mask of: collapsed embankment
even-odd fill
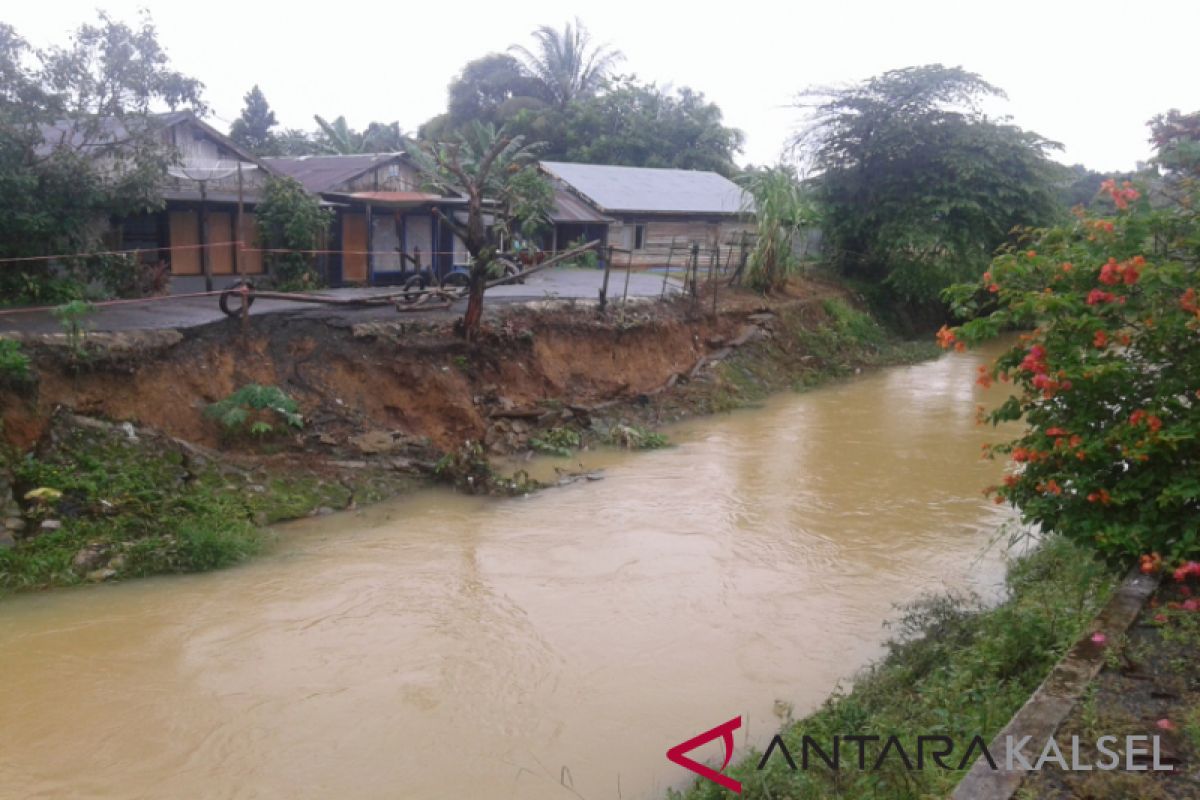
[[[833,286],[808,284],[795,295],[769,299],[731,293],[716,312],[687,300],[632,305],[604,313],[574,304],[509,308],[490,317],[481,341],[468,345],[452,335],[451,320],[366,321],[273,314],[178,331],[94,334],[82,343],[51,336],[27,337],[23,343],[35,366],[36,383],[0,390],[0,414],[9,462],[3,481],[7,542],[0,549],[0,584],[17,588],[218,566],[252,551],[255,526],[395,494],[430,476],[478,491],[524,491],[532,484],[495,475],[485,457],[537,449],[573,447],[606,442],[637,447],[655,425],[690,415],[733,408],[778,389],[805,385],[864,366],[910,360],[929,351],[897,345]],[[279,426],[269,436],[230,435],[205,410],[247,384],[278,387],[297,402],[304,422],[298,431]],[[217,518],[237,518],[239,526],[211,535]],[[26,498],[37,488],[50,488],[63,497]],[[178,529],[189,515],[204,518],[200,528]]]

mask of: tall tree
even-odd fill
[[[166,167],[177,156],[161,135],[163,121],[157,111],[188,106],[203,112],[202,83],[172,69],[148,14],[132,26],[101,13],[97,22],[79,25],[67,46],[34,50],[9,26],[0,26],[0,258],[92,250],[106,230],[97,221],[159,208]],[[0,290],[8,297],[39,292],[55,280],[39,261],[0,270]]]
[[[510,230],[516,216],[529,220],[546,216],[551,193],[545,191],[544,180],[537,178],[534,165],[537,146],[526,144],[524,137],[511,135],[505,129],[476,122],[446,140],[423,140],[410,143],[407,152],[430,186],[445,194],[456,194],[466,197],[465,222],[439,213],[440,220],[462,240],[471,258],[468,304],[462,322],[463,336],[470,342],[477,338],[481,324],[485,286],[498,252],[500,234]]]
[[[593,95],[623,56],[619,51],[605,44],[593,45],[588,30],[577,17],[573,24],[567,21],[560,32],[549,26],[540,26],[531,33],[535,41],[533,50],[520,45],[514,45],[508,49],[516,55],[530,75],[540,83],[547,98],[561,108],[566,108],[573,100]]]
[[[1014,227],[1049,224],[1061,213],[1054,189],[1063,169],[1048,160],[1047,152],[1060,146],[1030,132],[989,118],[979,109],[982,99],[1004,94],[974,73],[937,64],[891,71],[846,89],[812,89],[801,94],[797,104],[811,114],[810,122],[794,143],[815,169],[818,198],[824,207],[826,241],[833,264],[862,287],[881,309],[893,313],[895,321],[910,327],[940,323],[946,311],[938,296],[946,286],[979,273]]]
[[[257,155],[276,155],[278,148],[272,129],[278,124],[275,115],[257,83],[244,97],[245,104],[240,115],[232,124],[230,130],[230,138]]]
[[[468,63],[449,86],[447,112],[451,126],[459,127],[473,121],[488,123],[500,123],[514,100],[533,101],[541,105],[551,99],[540,82],[528,74],[517,59],[508,54],[492,53]]]
[[[733,156],[741,149],[744,138],[740,131],[724,125],[721,108],[705,99],[703,94],[686,87],[671,91],[626,77],[606,82],[603,93],[575,101],[565,111],[554,108],[520,112],[511,123],[514,130],[547,142],[544,157],[589,163],[602,163],[635,166],[709,170],[730,176],[738,172]]]

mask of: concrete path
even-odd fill
[[[223,319],[215,297],[182,297],[150,300],[99,307],[87,320],[88,329],[98,331],[144,330],[194,327]],[[497,286],[487,291],[485,306],[551,299],[577,299],[596,300],[603,280],[603,271],[596,269],[570,268],[553,268],[528,277],[526,283]],[[352,322],[396,318],[400,316],[389,306],[373,308],[348,308],[259,298],[252,307],[251,316],[287,312],[306,317],[346,320]],[[0,313],[0,331],[36,334],[61,332],[61,326],[49,311],[11,312],[4,308]],[[635,273],[629,276],[629,297],[657,297],[663,291],[662,273]],[[315,294],[343,297],[382,295],[399,291],[394,287],[381,288],[324,290]],[[616,269],[610,274],[609,300],[619,300],[624,292],[625,273]],[[421,312],[420,317],[443,315],[452,317],[461,314],[465,305],[465,298],[447,310]],[[678,291],[680,285],[673,277],[668,286],[668,292]]]

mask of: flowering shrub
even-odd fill
[[[979,284],[955,287],[946,293],[957,313],[970,320],[957,328],[945,327],[937,335],[943,347],[963,348],[1011,329],[1028,331],[977,376],[983,386],[997,380],[1011,383],[1015,396],[982,418],[993,423],[1022,419],[1028,426],[1016,440],[989,447],[989,455],[1007,455],[1014,465],[1001,486],[993,487],[996,501],[1017,506],[1025,519],[1089,545],[1111,559],[1125,559],[1153,551],[1174,562],[1200,552],[1200,277],[1200,194],[1189,180],[1159,184],[1163,198],[1152,205],[1139,187],[1107,180],[1102,188],[1113,213],[1096,219],[1077,209],[1073,224],[1026,233],[1021,244],[999,254]]]

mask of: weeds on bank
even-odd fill
[[[955,765],[969,742],[976,734],[989,742],[1046,676],[1056,661],[1079,638],[1115,583],[1116,575],[1084,550],[1059,539],[1050,539],[1031,554],[1012,563],[1007,576],[1008,600],[993,608],[983,608],[976,598],[954,595],[926,599],[906,608],[894,627],[886,658],[866,669],[848,690],[837,692],[814,713],[786,727],[782,736],[792,754],[802,753],[801,738],[808,735],[827,748],[835,735],[896,735],[908,753],[917,753],[917,735],[950,735],[958,748],[948,761]],[[840,772],[831,770],[814,757],[808,770],[792,770],[778,753],[759,771],[760,752],[754,752],[727,772],[743,784],[742,797],[756,800],[774,798],[886,798],[890,800],[944,796],[961,779],[963,771],[928,768],[910,772],[898,758],[888,758],[877,771],[859,770],[853,760],[844,758]],[[724,800],[727,792],[715,784],[701,781],[683,793],[669,792],[669,797],[690,800]]]
[[[560,427],[555,427],[530,438],[529,444],[537,453],[561,457],[570,457],[581,445],[582,441],[580,433],[570,428]]]

